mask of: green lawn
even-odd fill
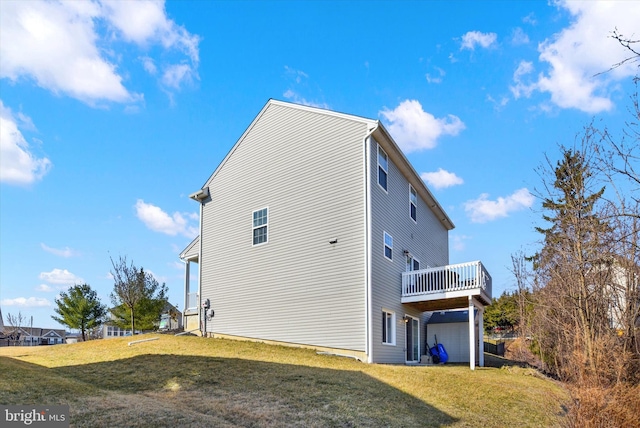
[[[562,421],[563,403],[568,403],[568,395],[558,384],[535,374],[532,370],[519,368],[481,368],[471,372],[466,364],[423,367],[365,364],[348,358],[318,355],[312,350],[282,347],[257,343],[183,336],[157,335],[158,340],[128,346],[129,338],[102,340],[68,345],[0,348],[0,404],[70,404],[72,426],[148,427],[171,426],[217,426],[383,427],[387,426],[518,427],[558,426]]]

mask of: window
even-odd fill
[[[417,194],[414,188],[410,185],[410,191],[409,195],[410,205],[410,215],[411,219],[415,222],[417,222]]]
[[[382,340],[383,344],[395,345],[395,314],[389,311],[383,310],[382,313]]]
[[[392,236],[385,232],[384,233],[384,254],[387,259],[392,260],[393,258],[393,240]]]
[[[253,224],[252,229],[253,241],[253,245],[257,245],[269,242],[268,241],[268,208],[264,208],[259,210],[253,211]]]
[[[387,188],[388,166],[388,158],[386,153],[382,150],[380,146],[378,146],[378,183],[386,192]]]

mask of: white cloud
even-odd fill
[[[142,0],[132,1],[110,0],[102,0],[103,9],[108,20],[118,29],[125,40],[133,42],[139,45],[147,45],[156,41],[166,48],[176,48],[188,55],[194,65],[199,63],[199,52],[198,45],[201,39],[196,35],[192,35],[183,27],[178,25],[172,20],[167,18],[163,0]]]
[[[434,172],[425,172],[421,174],[421,178],[425,181],[432,187],[436,189],[441,189],[457,185],[463,184],[463,179],[457,176],[455,173],[449,172],[439,167],[439,170]]]
[[[518,27],[513,30],[511,39],[511,43],[514,45],[523,45],[527,44],[531,41],[530,40],[528,36],[524,31],[522,28]]]
[[[68,247],[61,248],[59,249],[50,247],[43,243],[39,244],[43,250],[50,253],[60,257],[69,258],[77,255],[77,252]]]
[[[616,82],[630,77],[637,73],[637,68],[631,65],[620,67],[609,72],[596,76],[628,56],[628,51],[610,37],[612,31],[616,28],[623,34],[632,36],[637,27],[637,22],[640,15],[640,2],[573,2],[562,1],[555,3],[571,15],[571,24],[560,32],[547,39],[538,46],[539,60],[548,65],[548,70],[539,75],[532,88],[549,94],[554,105],[561,108],[573,108],[589,113],[595,113],[610,110],[613,106],[610,96]]]
[[[496,42],[497,38],[497,33],[484,33],[477,31],[470,31],[462,36],[461,50],[465,49],[474,50],[477,45],[483,48],[489,48]]]
[[[514,192],[513,194],[506,197],[498,197],[497,200],[488,200],[489,195],[485,193],[480,195],[479,199],[470,200],[465,203],[465,210],[473,223],[483,223],[508,216],[512,212],[517,211],[531,207],[534,202],[534,197],[525,187]]]
[[[3,2],[3,12],[0,16],[0,37],[3,41],[0,48],[0,76],[15,81],[24,76],[33,79],[38,85],[55,93],[63,93],[88,103],[98,100],[105,100],[117,102],[130,102],[138,97],[130,92],[122,85],[122,77],[117,74],[116,66],[103,59],[97,45],[97,37],[94,27],[94,20],[100,16],[100,6],[93,2],[67,2],[17,1],[15,2]]]
[[[0,77],[9,79],[15,82],[23,78],[31,79],[39,86],[57,94],[64,94],[93,106],[101,102],[134,103],[142,100],[143,96],[126,88],[123,76],[128,74],[121,70],[122,64],[115,63],[104,54],[113,51],[112,45],[122,40],[138,45],[141,49],[148,49],[153,44],[159,44],[164,48],[163,59],[168,51],[178,51],[187,56],[190,66],[190,76],[194,76],[199,62],[199,37],[191,34],[166,16],[164,1],[113,1],[103,0],[90,2],[68,1],[16,1],[4,2],[0,22]],[[177,79],[175,71],[168,80],[172,84],[171,88],[177,88],[184,79]],[[143,65],[149,73],[155,66],[155,62],[143,61]],[[169,70],[174,70],[170,63],[161,67]],[[121,60],[120,55],[110,55],[113,59]]]
[[[330,107],[325,103],[321,103],[307,100],[307,99],[301,96],[296,92],[290,89],[283,93],[284,97],[295,103],[312,107],[327,109]]]
[[[169,235],[174,236],[180,234],[192,238],[197,236],[198,232],[196,227],[189,224],[189,219],[193,219],[192,214],[180,213],[176,212],[170,215],[165,212],[160,208],[151,204],[147,204],[143,200],[138,199],[135,206],[137,216],[149,229]]]
[[[153,59],[147,56],[143,57],[140,58],[141,63],[142,61],[143,67],[149,74],[154,75],[157,73],[157,67]]]
[[[39,274],[39,278],[44,281],[50,284],[67,285],[83,284],[85,282],[83,278],[77,276],[66,269],[61,269],[55,268],[50,272],[43,272]]]
[[[297,83],[301,83],[303,79],[304,79],[308,78],[308,74],[301,70],[294,69],[286,65],[285,66],[285,70],[288,75],[293,78],[293,80]],[[368,63],[367,66],[368,68]]]
[[[442,82],[444,77],[446,73],[443,69],[438,67],[434,67],[437,73],[437,75],[432,75],[428,72],[425,76],[428,83],[434,83],[438,84]]]
[[[389,131],[402,150],[406,153],[434,148],[437,144],[438,138],[444,135],[449,135],[454,136],[459,134],[465,127],[464,123],[455,115],[449,115],[445,118],[436,118],[431,114],[424,111],[420,103],[416,100],[404,100],[393,110],[384,109],[378,113],[386,119]]]
[[[51,302],[44,298],[30,297],[28,298],[22,297],[11,299],[4,299],[0,301],[0,304],[4,306],[13,306],[29,308],[34,307],[44,307],[51,306]]]
[[[514,72],[513,77],[514,85],[510,86],[510,89],[515,99],[522,97],[520,96],[529,97],[532,92],[536,89],[537,85],[534,83],[526,83],[523,81],[523,77],[533,72],[533,63],[526,61],[521,61],[518,66]]]
[[[0,181],[19,185],[30,184],[42,178],[49,170],[51,166],[50,160],[44,157],[40,158],[33,154],[30,146],[25,139],[18,126],[17,121],[12,112],[9,108],[4,106],[3,102],[0,99]],[[20,113],[17,119],[28,127],[35,128],[30,118]]]
[[[523,16],[522,22],[529,24],[533,26],[537,25],[537,20],[535,15],[532,11],[531,13],[524,17]]]
[[[40,284],[40,285],[36,287],[36,289],[37,291],[48,292],[54,291],[54,288],[46,284]]]
[[[167,66],[163,74],[162,79],[162,83],[169,88],[178,89],[180,88],[183,82],[187,81],[192,82],[194,77],[197,77],[192,68],[189,64],[176,64]]]
[[[452,235],[451,238],[452,249],[456,251],[462,251],[466,249],[466,241],[473,239],[469,236],[465,235]]]

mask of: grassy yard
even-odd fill
[[[157,335],[158,340],[128,346],[129,338],[102,340],[68,345],[0,348],[0,404],[70,404],[72,426],[105,426],[116,427],[203,426],[232,427],[236,426],[367,427],[397,426],[402,427],[448,426],[455,427],[559,426],[568,396],[558,384],[535,375],[529,368],[484,368],[471,371],[464,365],[420,367],[366,364],[347,358],[319,355],[311,350],[281,347],[257,343],[183,336]]]

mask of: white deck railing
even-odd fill
[[[492,296],[492,280],[490,275],[480,261],[469,262],[402,273],[402,297],[414,296],[428,294],[433,294],[463,290],[482,289],[490,299]]]

